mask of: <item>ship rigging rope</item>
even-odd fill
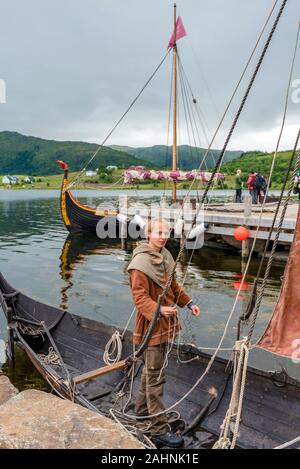
[[[181,89],[182,97],[186,119],[187,121],[187,113],[191,121],[190,122],[191,132],[193,136],[193,139],[196,152],[200,151],[197,146],[195,134],[196,132],[198,139],[200,147],[203,147],[200,137],[199,131],[197,125],[193,109],[190,105],[190,100],[188,94],[188,90],[190,93],[191,101],[196,104],[197,102],[189,86],[185,72],[181,61],[178,55],[178,68],[179,72]],[[198,119],[204,135],[207,141],[207,145],[209,145],[209,141],[206,134],[204,126],[201,119],[200,114],[197,113]],[[201,168],[204,163],[205,168],[207,169],[206,159],[202,155]],[[189,128],[187,124],[187,130],[189,141],[191,147],[191,139],[189,133]],[[214,164],[216,163],[214,154],[210,149],[210,153],[212,157]],[[190,153],[192,157],[192,150],[190,147]]]
[[[169,97],[168,112],[167,131],[166,147],[165,162],[165,163],[166,168],[168,164],[169,144],[170,124],[171,120],[172,97],[173,83],[173,66],[174,56],[172,59],[171,75],[170,84]],[[164,181],[164,187],[163,196],[165,196],[166,190],[166,181]]]
[[[254,314],[248,335],[242,342],[242,346],[241,353],[244,349],[244,356],[240,355],[239,364],[241,363],[243,367],[243,372],[242,377],[238,376],[234,381],[232,395],[229,407],[224,420],[220,438],[214,446],[215,449],[234,449],[237,440],[246,382],[247,372],[247,366],[249,350],[251,347],[250,343],[265,288],[267,282],[282,226],[286,211],[290,198],[294,183],[295,176],[300,164],[300,150],[297,155],[296,162],[288,191],[277,229],[270,257],[267,266],[261,288],[255,306]],[[283,118],[275,153],[273,158],[268,185],[264,199],[265,202],[271,179],[274,167],[275,161],[282,135],[286,118],[289,94],[290,89],[299,37],[300,23],[298,23],[298,27],[292,63],[290,69],[288,84],[287,88]],[[286,175],[285,181],[273,220],[272,229],[273,230],[283,195],[285,186],[287,182],[298,144],[300,133],[299,129],[294,148]],[[229,434],[230,424],[235,416],[235,423],[233,432],[232,442],[229,438]],[[271,238],[272,230],[269,234],[268,243]]]
[[[152,73],[146,82],[137,95],[132,101],[128,107],[118,120],[111,130],[109,132],[97,149],[90,158],[85,166],[74,179],[74,180],[69,182],[68,189],[75,185],[78,180],[86,169],[91,163],[103,147],[106,142],[116,129],[119,125],[135,104],[143,92],[152,80],[166,59],[171,49],[169,48],[163,58]]]
[[[69,189],[76,184],[86,169],[91,163],[103,147],[106,142],[116,129],[134,105],[140,96],[151,81],[157,72],[164,62],[170,52],[171,48],[169,48],[167,52],[147,81],[138,94],[131,103],[127,109],[122,115],[115,125],[110,131],[86,164],[74,179],[74,180],[69,182],[67,188],[63,189],[65,190]],[[202,161],[206,161],[205,160],[208,154],[211,150],[212,146],[230,107],[233,100],[237,92],[245,74],[251,62],[252,58],[258,47],[260,41],[272,15],[275,8],[279,0],[275,0],[265,23],[260,33],[256,43],[250,56],[245,66],[241,76],[227,105],[225,110],[217,127],[215,131],[209,146],[204,155]],[[193,180],[191,186],[187,195],[189,194],[194,183]],[[177,49],[178,60],[180,60]],[[189,88],[190,86],[188,82]]]
[[[234,304],[225,326],[223,333],[218,345],[215,350],[210,359],[207,366],[202,374],[193,385],[179,400],[163,411],[149,415],[149,417],[156,417],[172,410],[183,402],[199,385],[210,370],[214,362],[216,357],[220,350],[227,332],[231,320],[236,307],[239,295],[247,274],[257,238],[259,230],[259,226],[258,225],[253,242],[252,247],[244,273],[242,281],[238,292],[237,292]],[[271,38],[273,35],[287,0],[285,0],[282,4],[271,31],[266,44],[270,45]],[[134,420],[139,420],[140,417],[127,414],[123,411],[122,415],[123,415]],[[172,278],[174,274],[176,266],[180,257],[178,254],[173,271],[170,276]],[[260,65],[262,62],[262,57],[266,52],[266,46],[265,46],[259,61]],[[265,199],[261,208],[260,221],[261,220],[265,201]],[[256,66],[254,74],[256,76],[258,69]],[[245,96],[248,96],[250,89],[248,88]],[[168,281],[164,290],[168,291]],[[213,174],[210,181],[211,185],[213,181]],[[181,252],[184,246],[184,242],[180,250]],[[225,151],[223,151],[221,162],[224,155]],[[252,76],[250,84],[254,81]],[[238,112],[241,113],[241,105]],[[237,117],[234,122],[236,125],[237,121]],[[245,105],[245,98],[244,96],[243,101]],[[227,144],[230,139],[227,138]],[[232,135],[232,127],[230,132]],[[188,235],[184,238],[187,239]],[[203,196],[202,198],[202,204],[203,202]],[[163,298],[164,291],[162,295]]]
[[[265,195],[261,209],[257,228],[247,263],[239,289],[236,295],[236,298],[232,310],[225,326],[224,332],[219,344],[211,358],[211,360],[203,374],[198,380],[197,385],[200,383],[212,365],[217,354],[221,350],[221,346],[225,337],[230,321],[235,310],[236,304],[246,277],[254,250],[260,225],[264,207],[266,200],[266,195]],[[274,168],[279,146],[281,139],[286,118],[289,93],[291,83],[291,79],[293,74],[294,64],[299,36],[300,22],[299,24],[297,34],[296,43],[289,75],[282,123],[276,148],[272,161],[267,190],[268,190]],[[300,150],[297,155],[297,159],[292,177],[291,179],[290,186],[285,202],[285,208],[282,213],[280,221],[277,230],[275,239],[272,250],[272,257],[270,256],[266,272],[268,277],[281,229],[289,199],[293,188],[293,181],[300,164]],[[292,163],[294,159],[300,136],[300,128],[296,140],[294,149],[286,175],[286,179],[288,179]],[[247,346],[249,350],[255,347],[250,345],[250,341],[258,311],[257,311],[256,316],[247,339]],[[168,411],[173,409],[173,405],[166,410]],[[267,277],[263,285],[265,288]],[[261,302],[263,291],[262,290],[260,300]],[[177,406],[181,401],[181,400],[176,403]],[[275,220],[273,220],[273,227],[275,223]],[[189,390],[186,396],[190,394]],[[283,196],[284,189],[283,188],[282,194]],[[195,389],[195,384],[192,389]],[[280,206],[280,200],[278,204]]]
[[[274,448],[274,449],[278,450],[279,449],[285,449],[292,445],[296,444],[296,443],[300,442],[300,436],[299,436],[294,439],[287,442]]]
[[[107,343],[103,355],[104,364],[111,365],[119,361],[122,355],[122,340],[135,311],[134,308],[121,336],[118,330],[115,331]],[[192,143],[189,128],[191,128],[195,148],[197,145],[194,128],[194,126],[199,139],[200,140],[196,123],[195,117],[189,106],[189,100],[187,94],[187,85],[184,83],[186,75],[182,73],[184,67],[180,64],[179,72],[180,84],[183,106],[184,104],[184,111],[190,147]],[[168,356],[172,349],[172,345],[168,347],[164,363],[161,369],[161,373],[167,366],[168,362]],[[201,169],[203,164],[207,167],[205,159],[202,160],[198,170]],[[198,356],[185,361],[185,364],[198,358]],[[170,342],[170,343],[174,343],[175,339],[175,335]],[[169,116],[168,123],[170,118],[170,104],[169,107]],[[179,356],[179,350],[178,353],[178,359],[183,363]],[[179,332],[178,341],[181,334]],[[233,350],[228,348],[225,350]],[[210,350],[215,350],[211,348]],[[192,97],[193,93],[191,93]],[[168,134],[169,136],[169,129]]]
[[[171,285],[176,268],[177,265],[185,248],[185,242],[188,238],[193,226],[196,222],[198,216],[213,182],[216,174],[222,161],[229,142],[233,133],[248,97],[251,90],[268,48],[286,4],[288,0],[283,0],[282,4],[268,37],[255,69],[237,112],[222,149],[214,169],[202,195],[201,200],[194,216],[193,221],[187,233],[183,233],[182,243],[175,261],[174,266],[170,274],[162,293],[162,298],[165,296]],[[191,184],[192,187],[193,180]]]
[[[263,253],[257,273],[248,307],[244,315],[239,318],[238,325],[238,335],[237,339],[239,340],[240,336],[241,321],[248,319],[253,313],[254,308],[255,310],[254,314],[257,317],[264,289],[265,289],[266,283],[279,239],[279,236],[286,211],[288,202],[290,197],[288,199],[281,215],[281,222],[278,227],[276,236],[268,263],[269,267],[267,267],[268,273],[264,286],[261,286],[260,294],[261,298],[257,300],[257,288],[259,280],[263,267],[269,245],[275,226],[275,224],[284,195],[289,176],[297,150],[300,136],[298,132],[298,134],[286,173],[278,203],[274,215],[271,227],[265,245]],[[296,55],[299,42],[300,23],[299,21],[295,44],[292,62],[290,70],[289,80],[286,93],[284,115],[281,127],[280,133],[275,152],[277,154],[281,137],[283,130],[287,111],[289,94],[293,73]],[[271,183],[271,179],[269,176],[265,197],[266,198]],[[292,180],[294,179],[297,171],[297,165],[295,166]],[[274,159],[271,170],[271,174],[273,172],[274,164]],[[256,319],[256,317],[252,323],[253,330]],[[252,336],[253,331],[252,331],[250,335]]]
[[[241,104],[236,115],[220,155],[216,166],[212,174],[207,187],[204,192],[199,209],[197,209],[194,219],[195,221],[206,197],[208,191],[213,181],[219,165],[222,161],[228,144],[238,120],[249,94],[254,82],[270,43],[286,4],[288,0],[283,0],[281,6],[259,59],[258,63],[252,76]],[[257,238],[265,201],[264,199],[261,209],[259,221],[251,249],[240,286],[235,299],[233,306],[226,323],[220,340],[205,369],[201,376],[196,381],[192,386],[179,400],[163,411],[148,416],[150,417],[156,417],[173,409],[186,399],[197,387],[201,383],[203,379],[210,370],[221,347],[225,337],[236,306],[241,289],[247,274]],[[185,243],[183,242],[171,273],[161,296],[163,298],[170,287],[175,271],[176,267],[184,248]],[[133,416],[124,413],[126,417],[137,420],[141,417]],[[191,230],[184,236],[184,241],[188,238],[189,233]]]
[[[284,194],[290,173],[296,155],[297,160],[297,150],[299,142],[300,136],[300,128],[298,133],[292,154],[290,159],[288,168],[286,172],[285,179],[282,188],[279,201],[277,205],[269,232],[268,238],[266,242],[264,250],[254,284],[251,297],[248,304],[248,310],[251,311],[246,311],[245,316],[243,315],[239,318],[238,329],[238,338],[239,340],[240,328],[240,323],[244,320],[248,319],[253,314],[253,310],[257,308],[257,285],[259,280],[260,274],[262,270],[266,255],[268,246],[272,235],[274,230],[275,224],[279,210]],[[268,262],[268,266],[270,263],[269,272],[273,260],[281,231],[288,203],[290,199],[291,193],[293,186],[293,182],[295,178],[297,170],[299,167],[299,163],[296,161],[294,169],[292,176],[290,189],[289,196],[286,196],[285,202],[278,225],[273,245],[270,256]],[[263,290],[265,289],[266,283],[264,284]],[[269,275],[268,271],[267,278]],[[260,294],[263,292],[261,290]],[[251,306],[253,303],[253,307]],[[256,320],[255,318],[254,324]]]
[[[211,150],[212,146],[221,127],[224,121],[229,109],[247,71],[250,65],[252,59],[257,49],[261,39],[270,20],[272,16],[274,10],[279,0],[275,0],[275,1],[266,20],[253,49],[247,62],[239,79],[237,83],[230,99],[225,109],[217,127],[214,133],[211,141],[204,155],[203,159],[205,160],[208,154]],[[273,27],[273,29],[275,25],[275,30],[283,10],[285,6],[286,1],[282,5],[279,13],[276,20],[277,22]],[[217,164],[216,165],[216,173],[223,159],[225,152],[224,150],[224,154],[220,156]],[[195,180],[193,180],[188,191],[187,192],[186,196],[187,198],[192,189]],[[271,31],[269,37],[270,41],[274,32]],[[264,50],[261,56],[265,54],[265,49]],[[269,45],[265,44],[265,48]],[[180,55],[179,57],[178,57],[180,62]]]
[[[243,78],[258,47],[259,43],[268,24],[275,8],[279,0],[275,0],[257,40],[244,69],[225,110],[206,152],[199,166],[198,171],[202,168],[203,161],[205,161],[208,153],[211,149],[213,143],[227,114],[233,100],[241,84]],[[275,30],[283,10],[286,2],[283,2],[272,29],[269,35],[268,40],[261,55],[259,64],[261,64],[262,60],[262,56],[264,56],[267,48],[271,40],[271,38]],[[195,178],[191,183],[189,188],[183,200],[182,208],[187,200],[195,182]],[[191,225],[191,229],[206,198],[208,190],[207,190],[203,197],[198,210]],[[182,75],[184,75],[188,84],[192,97],[194,97],[194,95],[186,77],[180,57],[178,55],[178,61],[181,66],[182,71]],[[225,155],[225,151],[223,151],[223,155],[220,154],[219,161],[215,167],[215,173],[222,163]],[[177,264],[182,252],[179,252],[176,261],[172,275],[173,277],[176,267]],[[212,174],[209,183],[214,184],[214,178]],[[188,264],[187,271],[193,256],[194,248],[192,251],[192,255]],[[258,73],[257,66],[253,76]],[[254,240],[256,241],[258,229]],[[189,234],[187,232],[186,238],[187,240]],[[262,216],[262,210],[261,212],[260,221]],[[183,241],[182,246],[183,247],[185,243]],[[248,259],[251,259],[251,253]],[[236,293],[238,297],[240,292]]]
[[[250,328],[248,334],[249,342],[252,337],[254,330],[256,321],[264,292],[267,283],[271,268],[275,253],[282,227],[288,204],[290,199],[294,184],[294,180],[297,172],[300,166],[300,150],[298,150],[296,158],[296,162],[292,177],[290,181],[289,189],[284,202],[283,208],[278,226],[270,255],[267,266],[259,293],[257,299]],[[297,137],[299,140],[300,132],[300,128]]]
[[[249,340],[251,339],[260,307],[262,299],[268,279],[279,238],[287,208],[293,188],[295,176],[299,168],[300,160],[300,150],[297,155],[296,161],[288,192],[286,196],[276,233],[271,252],[260,290],[255,305],[250,329],[248,335]],[[298,26],[292,62],[290,69],[287,91],[286,92],[284,114],[276,149],[276,154],[278,151],[279,145],[283,131],[286,118],[290,90],[299,41],[300,27],[300,20]],[[284,195],[284,189],[287,183],[292,165],[297,149],[300,136],[300,129],[299,129],[294,148],[286,174],[284,183],[273,221],[273,223],[268,238],[267,243],[269,243],[279,209],[279,205],[280,205]],[[259,273],[261,272],[262,266],[266,253],[266,247],[259,268]],[[266,198],[269,187],[271,182],[269,177],[265,198]],[[274,160],[271,169],[273,172],[274,164]]]
[[[244,68],[236,86],[217,127],[210,143],[206,151],[198,168],[200,172],[202,165],[211,149],[217,135],[232,103],[234,98],[249,67],[252,59],[258,47],[260,41],[272,16],[274,10],[279,0],[275,0],[257,40],[248,60]],[[245,103],[245,98],[250,92],[249,87],[251,88],[259,69],[263,59],[284,8],[287,0],[282,3],[281,7],[262,53],[261,52],[260,60],[253,75],[242,104],[240,107],[239,112],[240,113]],[[220,154],[218,161],[208,183],[203,196],[200,202],[199,207],[191,224],[191,230],[196,220],[201,209],[207,197],[207,194],[214,182],[214,176],[222,164],[230,137],[225,144],[221,153]],[[195,178],[191,183],[189,188],[187,191],[183,200],[182,207],[184,207],[184,203],[186,202],[195,183]],[[178,63],[181,64],[182,71],[184,72],[182,64],[177,49]],[[177,257],[175,267],[182,253],[182,250]],[[189,84],[188,84],[192,97],[194,97],[194,95]],[[186,236],[188,239],[189,231]],[[183,241],[182,246],[183,247],[185,243]],[[182,210],[178,216],[180,217]],[[171,275],[173,278],[174,272]],[[237,121],[236,119],[234,127]]]
[[[193,138],[193,143],[197,154],[199,150],[197,146],[196,133],[197,135],[200,147],[202,146],[200,137],[196,123],[195,117],[192,110],[187,93],[185,78],[182,72],[182,65],[178,59],[178,68],[179,72],[181,92],[184,111],[185,118],[186,122],[187,132],[190,149],[190,156],[193,157],[192,146],[192,140]],[[200,170],[204,164],[206,170],[207,166],[206,161],[203,157],[199,168]],[[192,133],[192,138],[190,137]]]

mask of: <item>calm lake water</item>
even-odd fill
[[[117,326],[124,326],[133,308],[126,269],[134,244],[130,244],[123,250],[119,242],[104,242],[88,235],[73,237],[69,236],[61,220],[59,210],[59,191],[0,191],[0,270],[12,285],[33,297],[51,305],[66,308],[75,313]],[[184,310],[180,312],[183,326],[182,337],[185,342],[193,343],[202,348],[216,346],[222,334],[225,323],[232,308],[241,277],[241,261],[238,255],[205,248],[196,252],[188,267],[187,259],[182,261],[178,267],[177,275],[180,282],[185,276],[185,288],[200,307],[202,313],[200,318],[191,318],[188,312]],[[272,269],[255,332],[255,338],[259,337],[267,323],[277,298],[284,266],[276,265]],[[251,354],[250,364],[260,368],[280,370],[282,366],[288,369],[289,374],[300,377],[299,366],[293,364],[288,360],[277,358],[263,351],[255,350]],[[242,312],[243,304],[249,296],[259,260],[253,259],[247,280],[248,290],[242,291],[234,316],[222,347],[231,347],[235,338],[237,319]],[[80,198],[87,204],[117,203],[119,191],[80,191]],[[21,387],[41,387],[41,383],[29,380],[33,368],[18,354],[15,376]],[[148,202],[159,195],[159,191],[140,191],[139,198],[144,197]],[[6,339],[6,324],[0,311],[0,339]],[[128,191],[133,198],[136,194],[132,191]],[[232,194],[223,193],[224,197]]]

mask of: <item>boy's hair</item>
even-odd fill
[[[145,230],[145,235],[147,239],[149,238],[150,234],[153,230],[156,225],[158,224],[162,224],[166,227],[167,227],[170,233],[170,228],[171,230],[169,223],[164,219],[160,217],[156,217],[158,218],[151,219],[146,223]]]

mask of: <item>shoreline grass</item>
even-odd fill
[[[112,175],[112,182],[107,183],[99,180],[99,176],[89,177],[85,176],[81,178],[78,185],[75,186],[76,190],[160,190],[171,190],[172,186],[171,182],[144,181],[133,185],[126,185],[119,181],[122,177],[123,170],[117,170]],[[34,190],[49,189],[60,190],[63,178],[62,173],[49,176],[42,176],[36,177],[36,181],[32,184],[28,183],[21,183],[12,185],[8,185],[0,183],[0,190],[25,190],[23,189]],[[235,188],[235,176],[227,174],[225,178],[225,183],[214,184],[213,190],[231,190]],[[188,190],[190,186],[190,181],[185,181],[177,183],[177,190]],[[204,185],[198,180],[193,186],[193,190],[200,190],[204,189]],[[280,190],[283,185],[280,183],[274,182],[271,189]],[[69,174],[70,182],[76,177],[78,173],[74,172]],[[25,175],[17,175],[21,181],[25,178]],[[247,190],[247,185],[244,181],[244,190]],[[0,176],[0,181],[2,181],[2,176]]]

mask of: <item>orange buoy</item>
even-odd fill
[[[238,226],[234,231],[234,233],[233,233],[236,240],[241,241],[247,240],[249,238],[250,234],[249,230],[246,227],[242,226]]]

